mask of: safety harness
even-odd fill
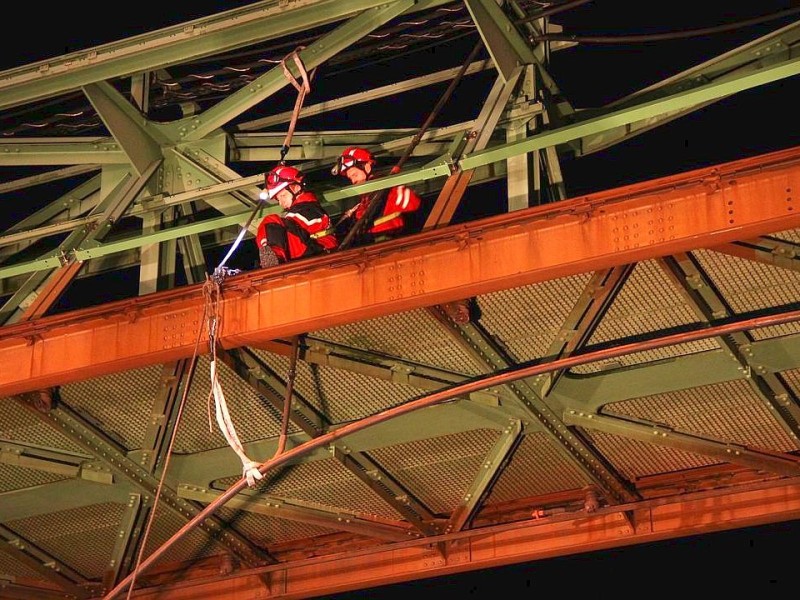
[[[249,487],[254,487],[263,476],[258,469],[259,463],[248,457],[236,432],[220,381],[217,366],[217,338],[222,325],[220,305],[222,298],[222,285],[226,277],[237,274],[238,270],[228,269],[225,265],[243,239],[253,220],[264,202],[274,197],[289,185],[289,181],[283,181],[272,187],[266,186],[259,196],[259,201],[254,208],[225,257],[215,269],[212,276],[207,278],[204,286],[205,310],[207,317],[208,340],[211,359],[210,364],[211,389],[209,395],[209,426],[211,426],[210,402],[213,397],[216,422],[227,442],[242,462],[243,475]],[[280,152],[280,164],[284,164],[285,158],[289,151],[297,119],[306,95],[310,92],[310,81],[313,77],[315,70],[308,74],[298,54],[299,47],[284,58],[281,62],[284,74],[298,93],[287,133]],[[285,445],[295,372],[296,357],[298,349],[298,336],[294,337],[290,368],[288,374],[280,440],[275,456],[283,452]],[[292,58],[301,75],[302,84],[294,77],[286,64],[287,58]],[[332,228],[310,235],[315,239],[332,233]]]
[[[225,257],[207,280],[204,289],[205,296],[209,346],[211,357],[210,371],[211,383],[209,402],[214,399],[216,421],[226,440],[242,461],[243,475],[249,487],[254,487],[263,476],[258,468],[259,464],[248,457],[236,432],[219,379],[216,363],[216,342],[221,326],[221,315],[222,283],[227,276],[238,272],[226,268],[225,264],[241,241],[264,200],[273,197],[290,182],[283,182],[278,186],[266,189],[259,195],[260,199]],[[286,137],[280,152],[280,164],[284,164],[285,158],[289,151],[297,119],[305,98],[310,91],[310,81],[313,77],[315,70],[308,75],[298,53],[299,48],[285,57],[281,62],[284,74],[298,93]],[[391,174],[398,173],[458,83],[481,46],[480,42],[475,47],[457,75],[413,139],[401,158],[391,170]],[[388,190],[381,190],[370,196],[366,210],[356,221],[339,245],[339,249],[347,248],[366,223],[371,221]],[[298,348],[298,336],[293,339],[292,361],[287,377],[286,397],[284,403],[281,436],[275,457],[284,451]],[[291,57],[301,75],[302,83],[293,76],[285,63]],[[335,232],[336,226],[310,235],[316,239]],[[400,211],[374,220],[375,224],[381,224],[398,216]],[[209,407],[209,425],[211,420]]]

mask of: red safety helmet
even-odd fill
[[[305,175],[299,170],[293,167],[280,164],[275,167],[265,175],[265,183],[267,188],[271,190],[283,183],[292,183],[304,186]]]
[[[345,172],[351,167],[357,167],[364,170],[364,164],[370,164],[374,165],[376,161],[373,155],[366,149],[359,147],[349,147],[343,151],[342,155],[338,159],[331,171],[332,175],[340,175],[345,176]]]

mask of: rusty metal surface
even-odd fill
[[[707,169],[567,201],[555,208],[543,207],[411,237],[389,254],[356,250],[263,273],[250,273],[231,280],[221,308],[223,327],[218,338],[223,347],[254,345],[276,338],[508,288],[708,246],[800,226],[800,211],[792,211],[785,191],[800,186],[800,151],[794,149]],[[67,318],[47,318],[4,328],[0,334],[0,394],[9,395],[88,376],[191,356],[203,324],[202,289],[194,288],[73,313]],[[566,247],[557,242],[564,237],[575,241]]]

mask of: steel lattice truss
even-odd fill
[[[0,536],[0,598],[113,598],[133,584],[137,597],[305,597],[575,552],[796,518],[800,515],[798,436],[800,432],[800,250],[800,154],[795,147],[750,153],[743,136],[741,155],[684,173],[571,195],[567,170],[633,142],[646,149],[652,134],[744,95],[796,87],[798,23],[789,13],[751,37],[603,105],[585,109],[563,92],[557,58],[579,50],[560,18],[584,2],[270,0],[0,73],[0,206]],[[258,204],[264,173],[282,158],[304,170],[333,217],[363,195],[407,183],[423,195],[426,207],[413,236],[263,270],[256,269],[248,219],[277,209]],[[242,232],[246,234],[228,266],[239,270],[222,281],[221,327],[215,362],[244,448],[265,477],[248,487],[240,461],[209,417],[208,278]],[[373,149],[385,173],[364,185],[342,187],[330,177],[330,166],[353,143]],[[298,83],[306,76],[312,88],[293,122]],[[388,168],[407,157],[399,174]]]

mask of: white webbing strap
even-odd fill
[[[218,379],[216,369],[216,360],[212,359],[210,364],[210,368],[212,392],[215,400],[216,418],[218,425],[226,440],[242,461],[243,469],[243,477],[246,478],[248,486],[254,487],[257,481],[262,479],[263,475],[257,468],[259,463],[251,460],[246,454],[236,432],[228,410],[223,391]]]

